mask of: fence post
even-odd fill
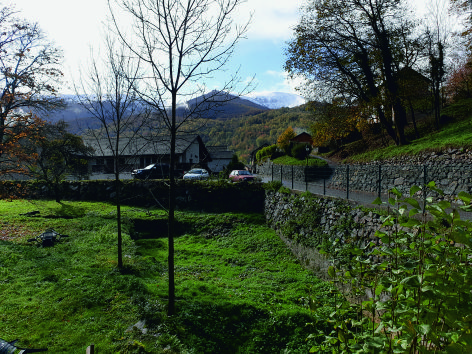
[[[86,354],[94,354],[94,344],[92,343],[86,350]]]
[[[308,191],[308,178],[307,174],[308,172],[307,167],[306,165],[304,170],[305,182],[305,191]]]
[[[378,197],[380,200],[381,196],[381,164],[379,164],[378,167]]]
[[[346,198],[348,201],[349,197],[349,176],[350,172],[349,165],[347,165],[346,172],[346,187],[347,193]]]
[[[280,165],[280,180],[283,185],[283,165]]]
[[[426,209],[426,204],[427,192],[426,188],[427,182],[427,166],[425,165],[423,165],[423,175],[424,179],[423,188],[423,214],[425,213]]]
[[[271,181],[274,181],[274,166],[272,163],[271,170]]]
[[[294,167],[292,164],[291,169],[291,180],[292,180],[291,184],[292,188],[291,188],[293,191],[294,187]]]
[[[323,195],[326,195],[326,178],[323,177]]]

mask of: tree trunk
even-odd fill
[[[397,145],[406,145],[407,141],[404,130],[405,129],[407,120],[406,119],[406,112],[399,98],[397,98],[394,106],[395,120],[395,125],[397,133],[398,139]]]
[[[122,247],[122,237],[121,202],[121,185],[119,171],[120,171],[119,160],[119,156],[115,155],[114,158],[115,187],[115,199],[117,214],[117,254],[118,268],[121,269],[123,268]],[[120,136],[118,135],[116,139],[116,149],[118,149]]]
[[[398,146],[398,139],[397,135],[390,122],[388,122],[384,112],[381,106],[376,106],[377,114],[381,124],[386,128],[387,133],[395,142]]]
[[[414,109],[413,105],[410,99],[408,99],[408,102],[411,114],[412,122],[414,127],[415,133],[416,138],[419,139],[420,137],[419,130],[418,132],[416,121]]]
[[[169,296],[168,303],[168,316],[171,316],[175,314],[175,292],[174,269],[174,245],[175,223],[175,203],[176,187],[174,174],[175,168],[175,157],[176,135],[176,108],[177,94],[174,90],[172,93],[172,120],[170,130],[171,137],[170,154],[170,176],[169,199],[168,230],[168,270],[169,274],[168,295]]]
[[[53,187],[55,199],[56,202],[59,203],[61,202],[61,194],[60,190],[59,181],[54,181],[53,183]]]
[[[117,223],[117,250],[118,268],[123,268],[122,251],[122,234],[121,211],[121,200],[120,202],[121,194],[121,185],[118,172],[115,173],[116,196]]]

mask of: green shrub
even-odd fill
[[[352,247],[349,251],[354,256],[347,269],[329,267],[328,273],[335,283],[344,283],[348,286],[350,295],[364,298],[370,293],[368,300],[345,306],[338,306],[332,317],[334,329],[329,332],[319,331],[309,337],[323,339],[323,344],[313,347],[311,352],[328,351],[348,353],[423,353],[432,351],[443,353],[472,353],[472,323],[470,319],[472,276],[470,261],[472,254],[472,222],[461,220],[457,209],[451,209],[451,203],[443,200],[433,203],[433,198],[427,198],[426,210],[421,210],[420,204],[414,197],[422,188],[414,186],[410,191],[410,195],[406,198],[396,189],[392,189],[393,197],[387,202],[394,212],[384,218],[382,228],[375,233],[381,242],[381,248],[373,241],[362,249]],[[466,205],[460,209],[470,212],[472,196],[462,192],[457,197]],[[432,181],[427,187],[437,193],[442,194]]]
[[[264,183],[263,186],[265,190],[275,191],[275,192],[279,191],[282,187],[283,185],[281,181],[269,181],[271,182]]]
[[[260,150],[256,153],[256,159],[258,162],[262,162],[263,160],[267,158],[271,158],[274,153],[275,153],[277,149],[277,145],[270,145],[272,146],[265,147]]]
[[[299,144],[294,144],[291,150],[291,156],[293,157],[301,160],[306,158],[308,156],[312,149],[310,145],[306,144],[301,144],[297,143]],[[306,147],[307,148],[308,146],[309,150],[307,151]]]

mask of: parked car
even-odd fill
[[[194,168],[196,169],[191,169],[191,170],[184,174],[183,179],[186,180],[199,180],[208,179],[210,176],[208,171],[204,169],[198,168]]]
[[[230,173],[229,178],[230,180],[234,182],[244,182],[255,181],[256,179],[249,171],[245,170],[234,170]]]
[[[152,164],[147,166],[143,169],[137,169],[133,170],[131,174],[133,178],[140,179],[165,179],[170,177],[170,164],[165,164],[159,163],[161,164]],[[174,173],[174,177],[178,178],[182,177],[184,171],[175,168]]]

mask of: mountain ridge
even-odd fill
[[[233,151],[240,157],[247,160],[251,151],[265,143],[275,144],[279,135],[290,126],[299,131],[309,131],[311,112],[306,110],[304,105],[289,108],[286,103],[293,99],[288,96],[283,95],[278,97],[285,97],[280,102],[280,108],[271,109],[246,99],[237,97],[224,105],[223,109],[218,109],[214,119],[209,119],[205,125],[197,130],[207,146],[222,145]],[[69,125],[69,129],[72,133],[79,134],[83,133],[83,127],[95,129],[101,128],[97,119],[91,118],[89,113],[71,97],[68,102],[69,104],[65,110],[56,113],[52,116],[48,117],[50,121],[55,122],[61,119],[65,120]],[[178,110],[186,109],[183,105]],[[268,96],[273,99],[273,94]]]
[[[295,94],[278,92],[265,92],[261,93],[253,93],[252,96],[244,96],[240,97],[229,95],[229,100],[216,110],[218,116],[210,117],[213,119],[222,119],[240,116],[252,115],[260,113],[266,110],[283,108],[285,107],[292,108],[304,104],[304,99],[300,96]],[[62,120],[69,122],[91,118],[91,114],[78,102],[76,96],[68,95],[62,95],[67,107],[60,111],[50,113],[45,119],[55,122]],[[191,106],[197,102],[203,96],[187,101],[184,105],[178,105],[178,110],[182,115],[187,105]]]

